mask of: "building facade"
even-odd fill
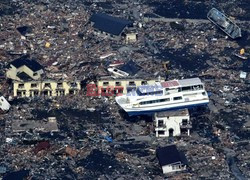
[[[181,110],[173,111],[168,111],[155,113],[153,118],[155,123],[155,127],[156,137],[167,137],[184,135],[185,134],[189,136],[191,127],[190,118],[189,114],[188,109],[179,109]]]
[[[43,81],[35,81],[19,82],[17,81],[13,82],[13,87],[14,97],[24,97],[43,96],[62,96],[70,94],[75,94],[79,92],[81,88],[80,83],[80,81],[69,81],[63,80],[65,81],[45,80],[41,80]]]
[[[110,96],[117,95],[126,94],[131,91],[137,89],[135,88],[141,85],[153,85],[157,82],[163,82],[164,80],[163,78],[144,80],[146,79],[108,79],[104,78],[106,79],[99,79],[97,82],[97,89],[98,95],[105,96]]]

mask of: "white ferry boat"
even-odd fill
[[[175,80],[163,82],[159,82],[154,85],[146,85],[140,86],[134,91],[130,92],[126,95],[118,96],[116,97],[116,101],[122,109],[123,108],[129,115],[150,114],[158,111],[169,110],[187,108],[194,106],[207,105],[209,101],[208,95],[204,87],[204,85],[199,78],[190,78],[192,79]]]

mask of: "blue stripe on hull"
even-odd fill
[[[151,115],[156,112],[166,111],[171,110],[175,110],[187,108],[191,108],[200,106],[204,106],[208,104],[209,103],[200,103],[202,104],[198,104],[192,105],[182,106],[171,108],[167,108],[151,111],[141,111],[127,112],[129,116],[144,115]]]

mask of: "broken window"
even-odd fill
[[[36,83],[32,83],[31,86],[31,88],[36,88],[37,86],[37,84]]]
[[[162,120],[158,120],[158,127],[164,127],[164,121]]]
[[[69,94],[71,95],[75,94],[75,91],[73,90],[69,90]]]
[[[109,82],[103,82],[103,86],[108,86],[109,84]]]
[[[116,87],[117,86],[121,86],[121,82],[115,82]]]
[[[24,88],[24,84],[18,84],[18,88]]]
[[[158,131],[158,134],[161,135],[165,135],[165,131]]]
[[[62,82],[58,83],[57,82],[57,87],[60,88],[64,85],[63,84]]]
[[[75,82],[71,83],[70,82],[71,87],[77,87],[77,83]]]
[[[44,88],[48,88],[46,87],[51,88],[51,84],[49,83],[45,83]]]
[[[18,97],[22,96],[22,92],[21,91],[17,91],[17,96],[20,96]]]
[[[187,125],[188,123],[188,119],[182,119],[182,125]]]

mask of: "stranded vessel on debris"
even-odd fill
[[[208,95],[204,87],[204,85],[199,78],[190,78],[192,79],[175,80],[163,82],[159,82],[154,85],[146,85],[140,86],[134,91],[130,92],[126,95],[116,97],[116,101],[122,109],[123,108],[129,115],[150,114],[157,111],[177,109],[185,108],[202,105],[208,104],[209,100]]]
[[[229,36],[234,39],[242,36],[241,33],[241,29],[227,17],[221,12],[215,8],[213,8],[208,12],[207,17],[210,21],[216,25]]]

